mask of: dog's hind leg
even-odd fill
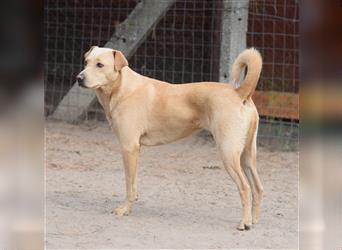
[[[250,184],[252,191],[253,200],[252,205],[252,223],[254,224],[258,222],[260,212],[260,208],[263,194],[263,187],[260,180],[257,170],[256,157],[256,134],[247,143],[241,156],[241,164]]]
[[[134,144],[130,146],[126,146],[122,147],[122,152],[125,171],[126,185],[126,190],[127,196],[125,204],[124,204],[113,211],[118,215],[127,215],[131,212],[133,205],[136,200],[138,195],[137,190],[136,180],[137,178],[137,161],[139,153],[140,148],[140,144]]]
[[[240,194],[243,210],[243,216],[241,221],[237,228],[239,230],[246,230],[250,229],[252,223],[251,222],[251,192],[250,187],[248,181],[243,173],[240,163],[240,157],[241,153],[237,150],[232,151],[234,143],[227,141],[220,145],[220,150],[222,155],[224,166],[227,171],[237,186]],[[227,147],[227,144],[232,144],[231,145]]]

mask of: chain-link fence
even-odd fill
[[[248,30],[246,35],[247,47],[254,46],[261,52],[264,62],[262,74],[254,98],[261,117],[259,136],[259,143],[279,146],[283,149],[297,145],[298,133],[299,45],[299,5],[297,0],[250,0],[248,10]],[[141,74],[173,83],[179,83],[203,81],[218,81],[220,69],[220,52],[222,37],[227,31],[222,29],[222,13],[225,9],[224,0],[176,0],[157,23],[151,28],[151,32],[138,48],[129,61],[130,67]],[[83,68],[83,54],[93,45],[103,46],[112,36],[119,24],[123,22],[141,1],[131,0],[45,0],[45,18],[44,22],[45,54],[45,113],[47,117],[51,115],[64,97],[74,84],[75,77]],[[104,120],[104,115],[102,109],[98,103],[94,102],[85,114],[84,119]]]

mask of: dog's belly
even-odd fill
[[[183,100],[175,100],[171,101],[169,99],[168,104],[158,104],[157,102],[147,118],[144,123],[144,132],[140,139],[140,144],[150,146],[164,144],[172,142],[181,139],[190,135],[195,131],[201,129],[205,124],[205,116],[199,112],[193,107],[189,105]],[[181,106],[180,105],[181,102],[186,103]]]
[[[140,138],[140,144],[142,145],[149,146],[160,145],[170,143],[188,136],[192,134],[194,132],[199,130],[199,128],[185,128],[174,130],[170,130],[166,128],[164,129],[150,131],[143,134]]]

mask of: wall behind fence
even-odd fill
[[[264,60],[264,68],[258,86],[259,93],[256,97],[260,103],[258,108],[264,113],[261,120],[260,137],[264,143],[275,143],[284,145],[297,140],[297,133],[298,123],[292,114],[298,111],[296,106],[291,103],[297,95],[299,86],[298,67],[299,40],[298,29],[299,14],[297,1],[293,0],[252,0],[249,5],[247,45],[255,47],[260,50]],[[223,0],[212,1],[192,0],[177,0],[173,7],[169,10],[129,61],[131,67],[139,73],[173,83],[180,83],[196,81],[217,81],[219,77],[220,40],[225,31],[221,29],[221,16],[223,5]],[[82,68],[83,53],[93,45],[103,46],[109,39],[114,31],[116,26],[125,19],[136,5],[135,0],[45,0],[45,18],[44,23],[45,33],[45,112],[46,116],[52,113],[63,97],[74,83],[75,77]],[[86,119],[104,120],[104,116],[100,105],[96,102],[86,115]]]

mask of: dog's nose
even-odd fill
[[[84,75],[83,74],[79,74],[76,78],[77,82],[79,85],[80,86],[84,86]]]

